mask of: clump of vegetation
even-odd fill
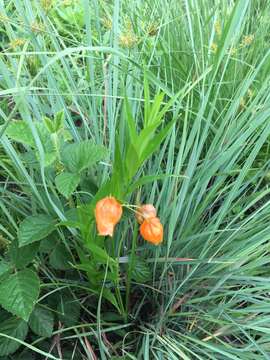
[[[260,0],[214,1],[158,1],[154,3],[130,1],[25,1],[11,0],[0,5],[1,42],[0,73],[1,85],[0,112],[0,360],[59,359],[267,359],[269,352],[269,219],[270,215],[269,164],[270,113],[269,106],[269,3]]]

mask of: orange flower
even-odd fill
[[[144,220],[140,227],[140,233],[143,238],[147,241],[155,245],[159,245],[163,240],[163,226],[160,221],[158,217],[153,217]]]
[[[97,202],[95,209],[95,215],[98,232],[99,235],[104,236],[110,235],[112,238],[115,225],[119,222],[122,215],[122,206],[113,196],[109,196],[104,198]]]
[[[145,219],[147,219],[151,218],[156,217],[157,213],[156,209],[155,208],[152,204],[145,204],[140,206],[136,213],[136,218],[138,222],[138,223],[142,224]]]

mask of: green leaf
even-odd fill
[[[134,144],[129,144],[126,157],[126,163],[125,163],[128,175],[128,179],[132,179],[134,175],[135,175],[139,168],[141,163],[140,158],[138,153],[133,145]]]
[[[88,168],[93,165],[97,162],[105,158],[107,154],[106,148],[100,145],[95,145],[91,140],[87,140],[81,142],[67,145],[64,149],[62,153],[62,161],[67,169],[71,172],[78,173]]]
[[[127,98],[125,96],[125,104],[124,102],[125,107],[125,111],[128,128],[129,137],[132,144],[136,144],[136,143],[138,136],[136,130],[135,122],[133,117],[132,114],[129,103]]]
[[[44,117],[43,120],[45,125],[47,129],[51,134],[55,132],[54,128],[54,124],[52,120],[50,118],[46,117]]]
[[[78,214],[78,210],[75,208],[72,208],[68,209],[68,210],[64,212],[64,214],[68,222],[69,221],[78,222],[79,220]]]
[[[30,145],[28,146],[34,147],[35,145],[34,137],[33,136],[31,130],[26,122],[22,120],[15,120],[11,122],[10,123],[5,132],[6,135],[11,139],[17,142],[19,142],[25,145]]]
[[[75,173],[64,172],[60,174],[55,178],[55,180],[56,186],[58,191],[64,196],[68,199],[76,189],[79,184],[80,180],[80,175]]]
[[[37,335],[44,337],[51,337],[53,331],[54,321],[54,317],[52,312],[40,306],[37,306],[33,311],[30,317],[29,321],[29,325],[32,331]]]
[[[71,228],[78,228],[78,230],[81,226],[82,225],[78,222],[72,221],[62,221],[60,222],[59,222],[58,226],[63,226]]]
[[[20,343],[16,341],[9,338],[8,337],[10,337],[15,338],[19,340],[24,341],[27,335],[28,331],[28,327],[26,322],[20,319],[18,319],[14,317],[11,318],[0,323],[0,334],[3,334],[7,336],[7,337],[3,336],[0,335],[0,356],[3,356],[11,354],[15,352],[21,345]]]
[[[78,300],[76,300],[70,296],[61,296],[61,298],[58,304],[57,311],[58,309],[58,317],[60,322],[67,326],[73,326],[77,324],[79,320],[80,314],[80,304]]]
[[[162,180],[173,175],[168,174],[161,174],[159,175],[150,175],[141,177],[140,179],[136,181],[132,184],[130,185],[128,189],[128,193],[130,193],[134,191],[137,187],[153,182],[157,180]]]
[[[57,158],[57,153],[54,151],[50,152],[48,152],[44,154],[44,163],[45,167],[52,165],[56,160]],[[40,160],[40,155],[37,151],[35,154],[36,156],[36,158],[39,162]]]
[[[161,119],[161,114],[164,112],[160,111],[160,109],[165,93],[159,93],[155,95],[154,100],[150,108],[149,107],[150,112],[148,112],[147,116],[149,117],[145,118],[145,125],[150,125],[154,124],[158,125],[160,123]]]
[[[53,233],[44,239],[39,243],[40,245],[39,251],[42,253],[49,253],[54,249],[55,245],[58,241],[59,239],[57,233]],[[20,248],[23,249],[23,248],[24,247]]]
[[[108,255],[106,251],[102,248],[97,245],[94,244],[89,242],[89,243],[86,244],[86,247],[91,251],[95,258],[95,260],[99,261],[102,263],[106,264],[107,262],[112,265],[116,265],[116,261]]]
[[[4,309],[21,318],[28,321],[30,315],[38,298],[39,292],[40,282],[38,277],[35,272],[29,269],[25,269],[18,272],[12,275],[7,276],[4,281],[0,284],[0,304]]]
[[[147,126],[147,122],[149,118],[150,109],[151,105],[150,100],[150,94],[149,83],[145,72],[144,74],[144,125]]]
[[[64,245],[64,244],[61,244],[61,243],[56,246],[55,247],[50,255],[49,260],[51,266],[56,269],[61,270],[66,270],[71,268],[71,265],[72,259],[70,254]]]
[[[3,260],[1,260],[0,263],[0,277],[9,271],[10,267],[10,264],[9,264]]]
[[[64,111],[62,110],[58,112],[57,112],[54,117],[54,131],[57,132],[62,129],[63,129],[64,125]]]
[[[45,161],[45,167],[52,165],[56,160],[57,158],[57,153],[55,152],[48,152],[50,153],[45,153],[44,155],[45,159],[44,163]]]
[[[55,150],[54,145],[51,138],[50,133],[43,122],[36,122],[35,125],[40,138],[42,144],[44,149],[46,152],[46,154],[53,153]]]
[[[62,111],[60,111],[56,113],[54,117],[54,121],[49,118],[45,116],[43,119],[43,121],[48,131],[52,134],[56,133],[64,127],[64,112]]]
[[[31,350],[24,349],[23,352],[22,352],[18,355],[19,356],[11,360],[36,360],[35,352],[34,352]],[[0,358],[0,360],[4,360],[2,359]]]
[[[8,263],[4,260],[0,260],[0,282],[5,278],[7,274],[10,270],[11,268],[11,264]],[[1,313],[0,315],[0,320],[1,318]]]
[[[32,261],[35,257],[39,248],[40,243],[36,243],[24,246],[19,248],[17,240],[13,240],[10,246],[8,254],[9,254],[11,262],[12,262],[17,269],[23,268],[24,267],[31,263]]]
[[[140,160],[143,162],[151,155],[155,152],[167,135],[168,133],[171,129],[176,120],[177,119],[173,119],[156,135],[154,137],[147,146],[142,153],[141,156]]]
[[[115,152],[114,156],[113,173],[110,182],[111,189],[113,190],[113,194],[119,198],[123,197],[123,193],[125,190],[125,186],[128,180],[128,175],[126,171],[125,170],[125,165],[123,161],[123,155],[120,149],[119,139],[120,138],[116,137],[115,142]]]
[[[69,130],[65,129],[64,128],[61,132],[61,134],[63,137],[64,141],[72,141],[73,139],[73,138]]]
[[[34,215],[36,216],[31,216],[27,218],[20,224],[18,232],[18,237],[19,247],[27,245],[40,240],[46,237],[55,230],[54,220],[51,216],[45,215]]]
[[[146,261],[137,257],[135,259],[134,267],[131,275],[132,279],[139,283],[143,283],[146,282],[151,279],[151,272],[149,266],[146,262]]]
[[[109,289],[105,288],[104,287],[102,294],[103,297],[107,300],[113,305],[114,305],[116,309],[117,309],[120,314],[121,312],[121,311],[115,296]]]

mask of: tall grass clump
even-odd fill
[[[270,358],[269,255],[270,225],[270,127],[269,62],[270,3],[262,0],[157,0],[153,1],[25,0],[1,0],[0,6],[1,51],[0,60],[0,322],[0,359],[169,359],[231,359],[256,360]],[[111,238],[97,236],[93,210],[98,200],[113,195],[123,206],[123,215]],[[138,204],[154,204],[164,228],[164,241],[155,247],[142,239],[134,215]]]

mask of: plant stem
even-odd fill
[[[138,225],[136,222],[135,224],[132,241],[132,246],[131,250],[130,261],[128,261],[127,279],[126,288],[126,317],[125,321],[127,322],[128,318],[129,308],[129,302],[130,296],[131,282],[132,274],[134,267],[135,260],[136,244],[138,229]]]

